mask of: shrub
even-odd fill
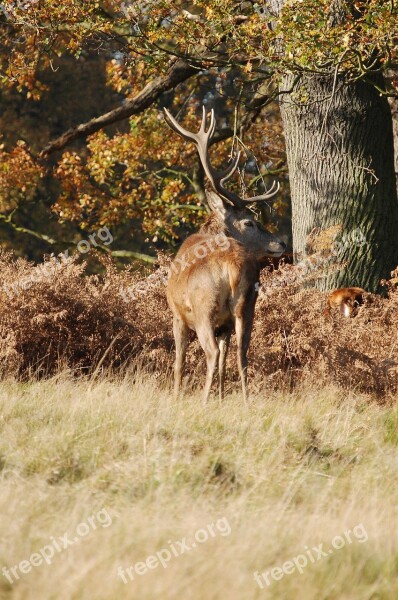
[[[105,268],[105,275],[85,275],[85,263],[79,264],[76,258],[59,259],[51,257],[38,267],[23,259],[15,260],[12,254],[0,251],[0,262],[3,278],[2,294],[3,302],[0,308],[0,363],[4,374],[25,377],[34,373],[39,376],[49,375],[66,367],[77,373],[103,369],[124,370],[136,360],[159,375],[170,374],[174,355],[171,319],[165,296],[168,262],[167,257],[159,256],[160,267],[148,277],[141,277],[130,268],[118,272],[109,259],[101,259]],[[397,328],[398,292],[391,279],[387,299],[366,293],[365,304],[354,318],[344,318],[338,313],[324,317],[326,294],[315,289],[302,289],[294,280],[295,266],[282,264],[277,270],[263,270],[249,357],[249,376],[266,379],[269,386],[294,385],[309,377],[324,378],[346,388],[354,388],[380,396],[397,390],[398,358]],[[204,355],[192,333],[192,343],[189,347],[186,370],[194,386],[201,380],[205,370]],[[227,366],[227,377],[229,382],[238,380],[234,343],[232,343]]]

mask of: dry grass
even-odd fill
[[[70,259],[47,273],[21,259],[16,262],[9,254],[0,253],[0,266],[5,285],[0,307],[0,598],[5,600],[230,599],[394,600],[398,596],[398,493],[395,481],[398,460],[398,292],[390,285],[390,298],[368,297],[355,319],[324,318],[325,294],[315,290],[300,290],[294,282],[294,266],[263,274],[261,283],[271,292],[259,297],[250,355],[252,407],[244,409],[237,381],[233,349],[228,364],[228,396],[221,406],[214,400],[204,409],[192,389],[203,378],[204,358],[196,340],[188,352],[186,398],[174,404],[170,396],[170,371],[174,359],[170,318],[164,294],[165,265],[151,277],[141,280],[129,270],[118,273],[108,261],[104,277],[84,275],[84,266]],[[254,572],[266,572],[323,543],[324,549],[331,549],[331,540],[360,525],[367,541],[356,539],[313,564],[310,562],[301,575],[297,571],[261,589],[254,579]],[[196,532],[212,524],[217,533],[193,549],[130,581],[126,569],[187,537],[190,546]],[[66,535],[73,540],[79,525],[98,514],[111,515],[108,527],[98,525],[63,551],[55,552],[51,563],[32,566],[24,562],[10,582],[1,567],[13,568]],[[217,523],[227,523],[231,531],[224,536]],[[123,583],[117,569],[122,566],[128,583]],[[275,285],[293,274],[288,286]]]
[[[52,564],[34,567],[12,585],[0,572],[0,597],[5,600],[136,599],[273,599],[338,600],[395,599],[398,593],[398,491],[395,480],[398,457],[398,412],[396,404],[382,405],[361,394],[345,393],[331,386],[319,389],[299,387],[291,394],[260,387],[249,410],[243,407],[240,395],[229,395],[221,407],[214,399],[204,410],[195,395],[173,405],[168,387],[147,374],[117,379],[73,380],[66,375],[43,381],[23,384],[13,381],[0,383],[1,546],[0,567],[17,565],[66,532],[72,537],[78,524],[104,508],[112,518],[110,527],[98,527],[73,546],[54,556]],[[254,580],[253,571],[266,571],[323,542],[327,550],[333,538],[362,523],[369,539],[361,544],[357,541],[308,566],[301,575],[295,572],[261,590]],[[218,535],[181,556],[125,584],[117,574],[119,564],[126,568],[185,536],[190,542],[195,531],[223,518],[230,524],[231,535]]]

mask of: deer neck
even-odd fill
[[[229,237],[229,233],[225,223],[217,214],[213,213],[209,215],[209,216],[201,227],[200,229],[200,233],[209,234],[211,235],[224,234]]]

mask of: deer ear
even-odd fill
[[[223,200],[218,194],[212,191],[206,190],[206,196],[208,204],[211,210],[219,215],[223,218],[226,216],[227,210]]]

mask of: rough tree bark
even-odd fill
[[[398,98],[390,98],[389,101],[390,106],[392,115],[393,129],[394,144],[395,162],[395,171],[396,179],[397,195],[398,193]]]
[[[322,289],[349,286],[359,286],[371,291],[378,291],[380,279],[389,276],[391,270],[398,265],[398,206],[395,182],[393,137],[391,113],[387,100],[379,94],[372,85],[361,81],[348,85],[333,77],[308,76],[300,80],[293,93],[282,96],[281,107],[286,139],[292,202],[292,221],[294,253],[301,255],[307,255],[309,235],[314,229],[325,230],[340,226],[343,242],[338,259],[346,265],[317,280],[316,285]],[[284,89],[289,89],[293,82],[293,76],[283,82]]]
[[[293,94],[281,94],[281,108],[286,140],[292,203],[293,246],[295,254],[305,255],[311,232],[340,226],[344,244],[340,244],[339,262],[346,262],[345,266],[315,282],[322,289],[349,286],[360,286],[370,291],[380,291],[379,280],[388,277],[391,270],[398,265],[398,204],[395,183],[393,138],[391,112],[387,100],[369,83],[362,81],[346,85],[341,76],[331,75],[327,77],[313,75],[300,78]],[[333,27],[344,22],[348,14],[355,15],[355,6],[345,0],[331,0],[329,10],[329,26]],[[286,0],[270,0],[270,5],[275,14],[279,14]],[[293,74],[282,82],[281,91],[290,89],[296,80]],[[383,87],[382,76],[376,76],[379,87]]]

